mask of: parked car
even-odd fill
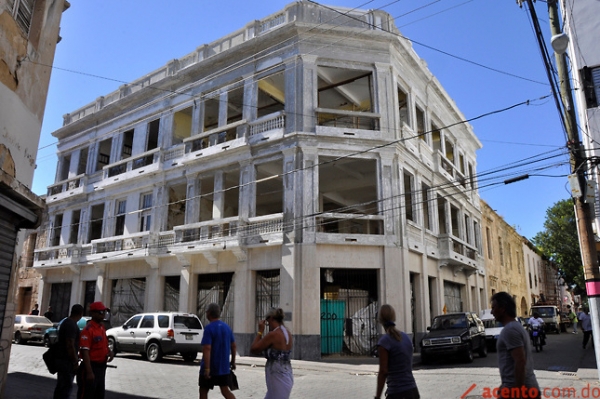
[[[43,340],[45,346],[49,346],[58,342],[58,327],[60,322],[56,323],[53,323],[53,327],[47,329],[44,335]],[[88,321],[92,318],[88,316],[83,316],[77,324],[80,330],[84,328]]]
[[[423,364],[429,364],[434,358],[447,357],[461,357],[467,362],[472,362],[474,352],[477,351],[480,357],[487,357],[487,349],[484,324],[476,314],[471,312],[463,312],[437,316],[434,318],[431,326],[427,328],[429,332],[424,336],[420,343],[421,351],[421,360]]]
[[[484,325],[485,329],[485,333],[488,350],[496,351],[497,340],[503,328],[503,324],[496,320],[491,313],[491,309],[487,309],[482,311],[480,317]],[[525,328],[527,326],[527,321],[517,316],[516,320]]]
[[[25,344],[29,341],[42,341],[45,331],[53,326],[53,324],[47,317],[36,315],[15,315],[15,318],[13,334],[13,338],[16,344]]]
[[[202,350],[201,342],[203,335],[203,327],[201,322],[195,314],[168,312],[158,312],[156,313],[146,313],[134,315],[121,326],[109,329],[107,333],[109,345],[115,354],[121,352],[140,353],[152,362],[158,361],[165,355],[180,353],[185,361],[195,361],[198,352]]]

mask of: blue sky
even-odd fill
[[[326,5],[365,9],[383,9],[393,17],[403,36],[413,41],[413,47],[454,100],[467,119],[490,113],[470,123],[484,147],[477,154],[477,171],[480,176],[480,196],[523,236],[530,238],[543,229],[546,210],[556,202],[569,197],[566,176],[569,172],[567,154],[533,164],[541,166],[559,165],[532,173],[531,157],[557,155],[566,139],[552,98],[539,99],[550,94],[550,88],[527,11],[518,7],[514,1],[466,0],[328,0]],[[244,26],[254,20],[261,19],[283,8],[291,1],[222,0],[218,1],[171,0],[167,3],[156,0],[75,0],[63,15],[61,26],[62,40],[57,47],[39,148],[33,191],[41,196],[54,181],[56,165],[56,139],[50,134],[62,126],[63,115],[117,89],[121,84],[132,81],[196,49]],[[546,2],[537,2],[535,6],[544,35],[549,36]],[[526,172],[541,175],[508,185],[485,186]],[[483,174],[509,166],[507,171],[490,175]],[[523,160],[530,165],[514,169],[514,164]],[[494,113],[529,100],[529,104]]]

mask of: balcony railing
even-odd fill
[[[221,238],[237,236],[238,231],[239,217],[233,217],[218,220],[214,220],[202,222],[181,226],[177,226],[174,228],[175,238],[175,243],[186,243],[198,241],[208,241]]]
[[[160,148],[157,148],[138,155],[103,167],[103,177],[104,179],[120,175],[130,171],[138,169],[158,162],[161,154]]]
[[[283,216],[282,212],[277,214],[250,218],[246,224],[241,228],[240,235],[245,237],[252,236],[275,233],[279,233],[283,231]]]
[[[34,261],[43,261],[56,260],[70,258],[74,256],[78,256],[78,252],[79,246],[75,244],[67,244],[69,245],[59,246],[39,250],[35,250],[34,255]]]
[[[92,240],[92,254],[100,254],[110,252],[131,250],[145,248],[148,246],[150,239],[150,232],[142,232],[134,235],[114,237]]]
[[[52,196],[72,190],[85,186],[87,178],[85,174],[81,174],[72,178],[64,180],[60,182],[54,184],[48,187],[48,197]]]
[[[332,109],[316,108],[317,121],[317,125],[322,126],[369,130],[380,130],[380,115],[372,112],[360,112]]]
[[[355,234],[380,235],[384,235],[384,217],[379,215],[352,214],[338,213],[323,213],[316,217],[317,231],[324,233]]]
[[[441,252],[441,256],[452,263],[465,264],[474,265],[477,260],[477,256],[478,252],[476,247],[463,241],[456,237],[448,235],[441,235],[438,240],[438,244]],[[460,257],[466,258],[464,260]]]
[[[285,127],[285,115],[283,111],[277,113],[266,116],[250,123],[249,124],[249,135],[252,136],[268,131],[277,129],[281,129]]]
[[[184,139],[185,147],[185,153],[190,153],[195,152],[214,146],[228,142],[244,136],[245,134],[245,128],[247,124],[246,120],[241,120],[224,126],[209,130],[209,131]]]

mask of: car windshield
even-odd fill
[[[489,319],[483,321],[485,328],[498,328],[503,327],[503,324],[500,322],[494,319]]]
[[[203,329],[202,328],[201,324],[198,318],[190,316],[174,316],[174,327],[177,328]]]
[[[533,315],[534,311],[538,313],[540,317],[553,317],[556,315],[555,310],[553,307],[543,307],[539,308],[536,308],[532,309],[531,314]]]
[[[437,330],[458,329],[467,327],[467,321],[465,315],[449,315],[451,316],[436,317],[433,321],[431,328],[433,331]]]
[[[46,317],[40,316],[27,316],[26,319],[26,323],[33,324],[52,324],[52,322],[48,319]]]

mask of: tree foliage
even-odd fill
[[[546,210],[546,220],[544,223],[544,230],[540,232],[531,240],[542,252],[546,257],[557,264],[565,281],[569,286],[573,287],[576,294],[585,293],[585,281],[580,250],[574,206],[571,199],[566,199],[558,202]]]

